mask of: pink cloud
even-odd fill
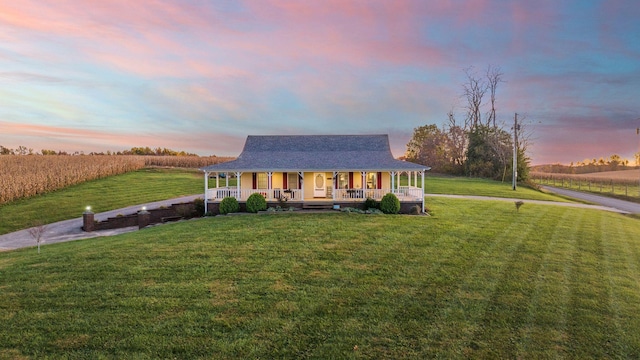
[[[164,147],[196,153],[203,155],[237,156],[240,152],[244,143],[245,134],[240,135],[219,133],[201,133],[197,134],[181,132],[173,133],[168,132],[127,134],[107,131],[99,131],[65,127],[16,123],[4,121],[0,121],[3,132],[0,138],[0,145],[11,148],[16,148],[21,145],[33,148],[35,152],[43,149],[60,150],[70,152],[81,151],[85,152],[116,151],[129,149],[134,146]]]

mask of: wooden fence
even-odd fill
[[[530,175],[534,183],[541,185],[545,185],[581,191],[616,195],[630,197],[640,197],[640,180],[592,178],[568,174],[547,174],[535,173]]]

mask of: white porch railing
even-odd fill
[[[233,187],[228,188],[216,188],[208,189],[207,198],[211,201],[220,201],[224,198],[229,196],[234,197],[239,201],[245,201],[252,193],[259,193],[263,195],[267,201],[276,201],[280,199],[298,201],[303,200],[301,189],[281,190],[283,189],[241,189],[239,193],[237,188]]]
[[[424,194],[423,189],[418,187],[406,186],[402,186],[397,189],[334,189],[331,196],[327,198],[338,201],[362,200],[369,198],[380,200],[386,194],[391,192],[395,194],[400,201],[422,201]],[[241,189],[239,193],[237,188],[233,187],[226,188],[216,188],[208,189],[207,198],[210,201],[220,201],[225,197],[229,196],[234,197],[239,201],[245,201],[252,193],[261,193],[267,201],[277,201],[281,198],[287,201],[304,201],[302,190],[298,189],[285,190],[279,189]]]
[[[334,199],[339,201],[344,200],[373,198],[371,199],[379,200],[388,193],[393,193],[398,197],[400,201],[407,201],[412,200],[421,201],[424,194],[423,189],[416,187],[403,186],[398,189],[344,189],[334,189],[335,196]]]

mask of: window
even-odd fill
[[[288,173],[287,176],[287,184],[289,189],[298,189],[298,185],[299,183],[298,179],[299,175],[296,173]]]
[[[347,173],[338,173],[336,177],[337,179],[337,188],[340,189],[347,189],[349,186],[349,174]]]
[[[257,173],[256,175],[256,179],[257,189],[267,189],[268,187],[268,178],[267,173]]]
[[[377,173],[373,172],[369,172],[368,174],[367,172],[366,179],[367,189],[376,189],[378,184],[377,175]]]

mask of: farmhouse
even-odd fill
[[[236,160],[204,167],[205,195],[205,210],[217,214],[220,201],[227,196],[236,197],[242,208],[250,194],[258,192],[265,196],[270,207],[286,203],[286,207],[309,208],[328,208],[340,206],[361,206],[366,198],[380,200],[386,193],[394,193],[401,202],[401,212],[408,212],[412,206],[419,205],[424,213],[424,176],[429,167],[395,159],[391,152],[387,135],[301,135],[297,136],[248,136],[242,152]],[[235,178],[235,184],[230,185],[230,178]],[[399,185],[402,174],[403,186]]]

